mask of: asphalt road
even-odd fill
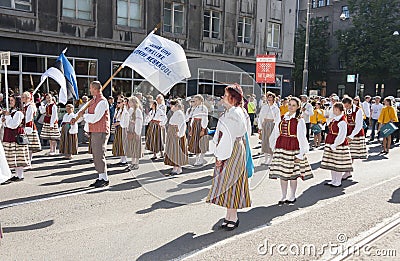
[[[34,157],[34,168],[25,174],[25,181],[0,187],[0,220],[5,237],[0,240],[0,260],[164,260],[177,259],[200,260],[301,260],[330,259],[340,253],[347,244],[351,245],[369,234],[372,229],[395,219],[400,211],[400,148],[395,147],[388,156],[379,156],[379,143],[370,144],[370,155],[367,161],[355,161],[354,180],[344,181],[342,188],[332,188],[322,185],[330,176],[329,172],[319,168],[323,150],[312,151],[308,156],[314,170],[314,179],[299,183],[297,203],[292,206],[276,206],[281,194],[279,181],[268,179],[266,167],[260,166],[261,160],[256,156],[256,172],[251,180],[252,208],[239,211],[240,225],[238,229],[228,232],[217,229],[225,214],[225,209],[204,203],[211,183],[213,161],[211,153],[205,159],[209,162],[202,168],[187,167],[181,176],[166,179],[163,175],[169,170],[161,161],[151,162],[147,153],[138,170],[130,173],[117,166],[118,159],[108,157],[110,187],[105,189],[89,189],[88,185],[97,178],[85,148],[80,148],[80,155],[69,161],[58,157],[49,158],[39,154]],[[400,255],[399,244],[391,243],[394,237],[398,241],[400,232],[389,232],[389,240],[374,241],[375,248],[397,249],[397,255]],[[295,249],[314,246],[317,253],[301,253]],[[355,260],[370,260],[371,256],[365,255],[349,257]],[[253,136],[251,142],[257,148],[257,138]],[[394,257],[385,257],[385,260],[399,260]],[[259,149],[253,149],[255,155]]]

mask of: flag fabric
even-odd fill
[[[123,63],[122,67],[128,66],[137,72],[149,82],[163,94],[167,94],[174,85],[186,78],[190,78],[191,76],[185,53],[182,47],[177,43],[157,35],[151,32]]]
[[[64,53],[61,53],[53,67],[50,67],[41,77],[41,81],[39,86],[43,84],[45,80],[49,77],[56,81],[60,85],[59,98],[60,103],[66,104],[68,100],[75,99],[75,100],[79,99],[78,89],[77,85],[76,76],[74,69],[70,62],[69,62]]]

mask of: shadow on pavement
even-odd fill
[[[17,232],[34,230],[41,229],[48,227],[54,224],[54,222],[53,220],[50,220],[46,221],[34,224],[24,226],[8,227],[3,227],[3,232],[6,233],[10,233]]]
[[[286,205],[280,206],[276,205],[254,208],[246,212],[239,212],[240,225],[236,230],[229,232],[218,228],[222,222],[223,218],[213,225],[212,232],[202,235],[197,235],[194,233],[187,233],[164,245],[159,248],[144,254],[137,259],[140,260],[164,260],[177,258],[187,253],[199,250],[225,239],[254,229],[268,224],[275,218],[315,204],[319,201],[340,196],[344,194],[344,189],[357,183],[351,181],[344,183],[342,187],[338,188],[332,188],[323,185],[325,182],[312,186],[303,192],[303,193],[297,200],[296,205]],[[152,208],[160,208],[161,204],[168,204],[159,202],[152,206]],[[140,213],[147,213],[147,210],[144,210]],[[170,206],[169,208],[177,207],[175,206]],[[296,225],[294,221],[293,226]]]
[[[396,190],[392,193],[392,195],[391,199],[388,200],[389,203],[394,203],[399,204],[400,202],[400,188]]]

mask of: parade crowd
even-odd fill
[[[4,98],[0,93],[1,118],[0,147],[1,177],[7,174],[11,177],[2,181],[1,185],[24,181],[24,171],[31,169],[33,155],[41,150],[45,141],[49,145],[48,158],[62,153],[67,161],[78,155],[78,143],[88,143],[88,153],[93,154],[93,161],[98,177],[90,186],[97,188],[109,185],[106,158],[107,144],[112,142],[112,155],[120,159],[119,165],[126,166],[126,171],[137,171],[145,151],[150,151],[151,160],[163,160],[164,164],[172,168],[165,176],[181,175],[189,161],[189,157],[195,157],[194,166],[205,165],[205,154],[210,151],[210,141],[215,144],[214,154],[215,158],[214,178],[206,201],[227,208],[227,213],[221,227],[231,231],[240,225],[236,210],[251,206],[249,187],[252,159],[249,142],[251,135],[258,135],[260,146],[260,152],[263,157],[262,164],[268,166],[270,179],[279,179],[282,193],[278,204],[294,204],[296,200],[297,179],[307,180],[314,177],[307,156],[310,150],[323,150],[321,168],[330,171],[332,180],[324,184],[334,188],[340,187],[343,180],[352,179],[354,170],[353,161],[368,158],[367,144],[377,140],[382,144],[381,155],[388,155],[394,144],[399,142],[399,116],[400,104],[392,96],[382,99],[378,96],[352,97],[346,95],[340,98],[335,94],[325,97],[281,97],[267,91],[258,101],[255,95],[244,96],[241,87],[236,84],[226,86],[223,98],[200,95],[186,98],[157,96],[155,98],[138,93],[130,97],[119,95],[115,97],[103,97],[101,82],[95,81],[90,84],[90,99],[84,95],[78,103],[65,105],[65,114],[59,118],[59,108],[56,97],[50,93],[33,97],[30,92],[9,95],[9,110],[6,110]]]

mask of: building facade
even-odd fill
[[[8,68],[8,77],[9,87],[17,91],[30,90],[39,83],[41,74],[54,63],[58,55],[67,47],[67,56],[75,67],[80,95],[88,93],[89,82],[96,79],[104,83],[134,49],[157,24],[162,23],[157,33],[180,44],[184,48],[189,60],[202,58],[209,62],[199,62],[191,71],[196,77],[178,84],[171,90],[171,94],[182,97],[199,93],[219,95],[225,83],[237,82],[245,87],[246,93],[261,94],[261,90],[254,81],[256,55],[268,53],[277,55],[277,84],[267,88],[284,95],[292,93],[292,76],[296,10],[295,1],[266,0],[2,0],[0,4],[0,51],[12,51],[11,64]],[[122,94],[129,95],[136,92],[155,95],[156,90],[144,81],[140,75],[128,68],[124,68],[113,80],[110,88],[106,88],[106,94]],[[56,83],[49,79],[41,91],[45,92],[58,89]],[[231,64],[233,69],[219,68],[213,60]],[[4,70],[2,67],[0,78],[1,91],[4,91]]]
[[[327,81],[322,84],[322,87],[317,88],[318,94],[324,96],[336,93],[342,98],[345,93],[353,97],[356,95],[356,82],[347,82],[347,76],[345,60],[340,56],[338,50],[337,52],[338,44],[335,34],[336,30],[345,30],[352,26],[352,15],[349,10],[348,1],[346,0],[311,0],[311,19],[323,19],[330,22],[329,33],[329,46],[332,50],[329,61]],[[357,88],[357,95],[362,97],[366,95],[379,95],[383,97],[386,96],[391,95],[395,97],[400,97],[400,91],[399,82],[394,80],[388,80],[385,84],[377,83],[368,79],[368,75],[359,75],[359,84]],[[300,0],[299,5],[299,23],[305,24],[307,12],[307,4],[308,0]],[[350,75],[357,75],[357,72],[351,72]],[[310,86],[309,90],[313,90],[312,86]]]

